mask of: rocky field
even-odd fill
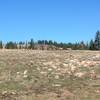
[[[32,50],[0,50],[0,100],[100,100],[100,51],[82,51],[84,50],[79,51],[79,50],[74,51],[72,50],[67,51],[60,50],[62,51],[42,51],[36,50],[38,51]]]

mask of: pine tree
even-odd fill
[[[48,45],[48,41],[46,39],[45,41],[45,45]]]
[[[93,40],[91,39],[89,46],[90,51],[91,50],[95,50],[96,46],[95,48],[95,44]]]
[[[53,45],[53,41],[51,40],[49,40],[49,45]]]
[[[96,50],[100,50],[100,31],[97,31],[96,34],[94,43],[95,43]]]
[[[30,49],[34,49],[34,41],[35,40],[31,39],[30,44]]]
[[[3,47],[3,44],[1,40],[0,42],[0,49],[4,48]]]
[[[17,45],[15,41],[15,43],[11,41],[7,43],[5,48],[8,49],[17,49]]]

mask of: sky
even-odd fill
[[[3,40],[4,42],[9,41],[18,41],[22,40],[23,41],[30,40],[30,38],[32,38],[36,41],[40,39],[41,40],[46,40],[44,39],[51,40],[59,42],[77,42],[82,40],[86,42],[87,41],[89,41],[92,37],[93,39],[97,30],[100,30],[100,0],[0,0],[0,40]]]

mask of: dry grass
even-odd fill
[[[0,100],[100,100],[100,52],[98,51],[49,51],[21,50],[0,50],[0,96]]]

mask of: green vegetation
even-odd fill
[[[16,42],[11,41],[6,43],[7,44],[2,43],[2,41],[0,41],[0,48],[3,49],[1,48],[12,49],[31,49],[35,50],[33,49],[46,50],[59,50],[60,49],[65,50],[69,48],[73,49],[74,50],[100,50],[100,31],[97,31],[96,34],[94,41],[92,38],[89,43],[86,43],[83,41],[76,43],[64,43],[60,42],[62,43],[57,43],[56,41],[48,40],[50,41],[46,40],[42,40],[34,41],[32,38],[30,41],[22,42],[24,41]]]

